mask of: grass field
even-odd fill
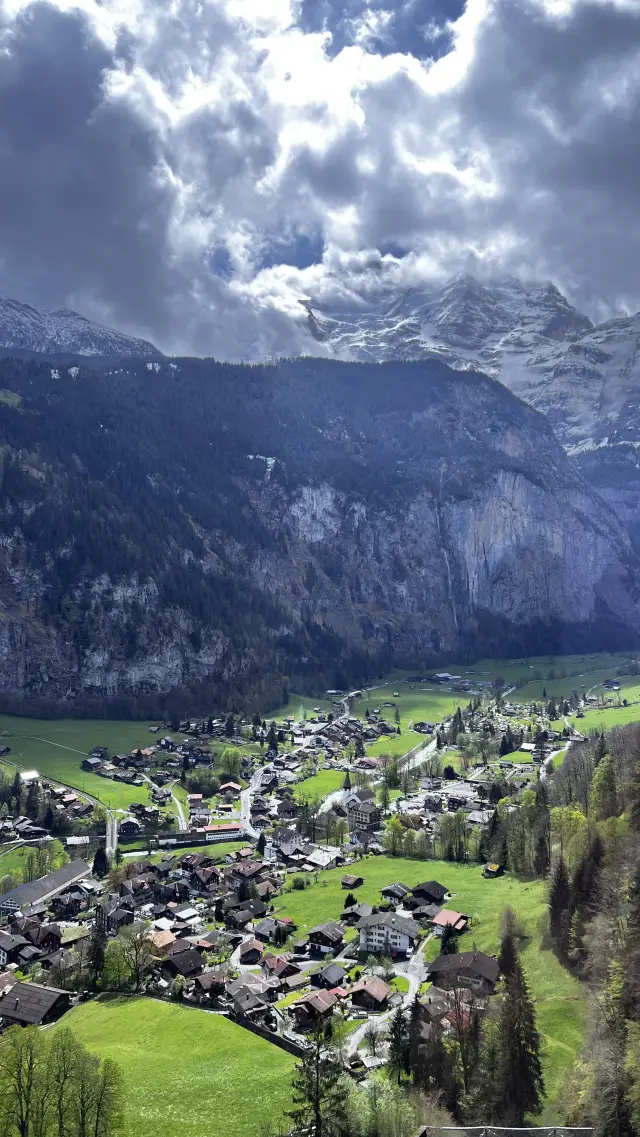
[[[10,851],[0,854],[0,878],[12,874],[22,877],[26,864],[27,858],[30,852],[35,852],[36,850],[28,846],[24,845]]]
[[[2,744],[12,747],[6,762],[27,769],[36,768],[41,775],[58,780],[92,795],[112,808],[125,808],[133,801],[148,801],[148,787],[132,787],[93,775],[82,770],[81,763],[94,745],[107,746],[111,753],[127,752],[134,748],[150,745],[149,723],[96,720],[40,720],[0,715],[0,739]]]
[[[200,1137],[203,1132],[213,1132],[219,1137],[256,1137],[262,1125],[279,1122],[290,1101],[290,1080],[295,1061],[290,1055],[222,1017],[198,1010],[145,999],[119,999],[92,1001],[73,1009],[62,1020],[93,1053],[117,1060],[124,1070],[128,1111],[126,1137],[173,1137],[177,1131],[184,1137]]]
[[[544,1069],[549,1105],[546,1115],[553,1120],[553,1103],[562,1085],[564,1074],[575,1058],[583,1039],[585,1024],[585,1009],[580,985],[560,964],[553,953],[541,943],[538,923],[546,908],[546,886],[541,882],[522,881],[508,874],[494,880],[484,880],[479,866],[466,866],[437,861],[424,862],[372,855],[359,862],[355,871],[365,879],[357,892],[358,902],[379,902],[379,890],[387,884],[397,880],[411,887],[426,879],[436,879],[453,892],[451,906],[472,916],[472,930],[459,941],[463,950],[475,947],[490,953],[498,951],[500,915],[504,907],[511,906],[525,922],[530,938],[521,955],[535,1003],[538,1025],[545,1042]],[[275,902],[278,912],[293,917],[302,933],[320,922],[338,917],[343,907],[345,891],[340,884],[344,869],[326,872],[305,890],[287,893]],[[437,953],[437,942],[432,940],[426,952],[431,956]]]
[[[320,770],[317,774],[298,783],[294,787],[294,797],[300,801],[304,799],[323,798],[342,787],[345,777],[345,773],[337,770]]]

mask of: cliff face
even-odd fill
[[[289,676],[293,683],[331,682],[338,668],[354,680],[392,662],[433,662],[458,653],[563,650],[624,646],[640,637],[639,566],[626,531],[565,455],[544,418],[491,379],[431,362],[370,366],[306,359],[263,368],[245,368],[188,360],[106,369],[57,370],[31,363],[0,362],[0,429],[3,448],[0,505],[0,689],[72,701],[82,696],[152,698],[155,693],[207,683],[222,696],[255,687],[255,676]]]

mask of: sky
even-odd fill
[[[0,293],[46,308],[75,308],[88,316],[152,340],[164,351],[253,360],[309,350],[301,297],[344,307],[468,271],[482,279],[508,275],[552,281],[595,320],[640,307],[640,0],[244,0],[0,0]]]

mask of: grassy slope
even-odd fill
[[[35,768],[44,776],[59,780],[93,795],[106,804],[116,808],[126,807],[133,801],[148,801],[147,787],[130,787],[82,771],[81,763],[94,745],[107,746],[112,753],[128,752],[135,747],[146,747],[155,740],[149,733],[149,723],[94,720],[38,720],[0,715],[0,741],[12,749],[7,761],[23,768]]]
[[[508,874],[495,880],[484,880],[479,866],[464,866],[436,861],[425,862],[384,857],[370,857],[362,860],[356,869],[365,882],[357,891],[358,901],[372,903],[378,901],[380,887],[397,880],[411,887],[424,879],[437,879],[455,894],[450,905],[473,916],[473,931],[461,939],[461,947],[469,949],[475,944],[479,949],[495,954],[499,945],[499,923],[502,910],[510,905],[525,922],[531,938],[523,952],[523,962],[536,1006],[538,1025],[545,1042],[545,1078],[550,1104],[549,1116],[553,1117],[552,1104],[561,1087],[565,1071],[575,1058],[584,1034],[584,1004],[578,982],[563,969],[551,951],[543,948],[538,930],[538,922],[546,907],[546,886],[539,882],[523,882]],[[279,911],[294,918],[302,933],[322,921],[337,917],[342,910],[346,893],[340,883],[344,869],[322,873],[319,880],[304,891],[287,893],[275,902]],[[437,953],[437,945],[432,941],[430,956]]]
[[[219,1016],[193,1009],[141,999],[111,999],[83,1004],[64,1017],[61,1024],[72,1028],[82,1042],[98,1055],[119,1061],[125,1073],[128,1108],[127,1136],[146,1137],[200,1137],[206,1131],[221,1137],[255,1137],[262,1125],[278,1122],[290,1101],[290,1079],[295,1060],[283,1051]]]
[[[337,770],[320,770],[317,774],[296,784],[294,788],[294,795],[297,800],[318,797],[322,798],[342,787],[345,777],[345,773]]]
[[[12,874],[21,877],[24,871],[27,857],[30,852],[36,851],[28,846],[22,846],[0,855],[0,877]]]

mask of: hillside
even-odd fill
[[[247,368],[195,360],[88,367],[78,358],[78,370],[25,361],[0,361],[0,430],[3,444],[0,501],[0,685],[6,693],[105,708],[116,699],[118,714],[156,715],[166,704],[160,693],[186,687],[197,704],[203,685],[221,705],[261,691],[266,705],[278,703],[285,676],[300,689],[355,682],[395,662],[419,663],[463,655],[622,647],[638,639],[638,563],[627,535],[563,453],[544,418],[485,375],[453,371],[437,361],[373,366],[308,359]]]

